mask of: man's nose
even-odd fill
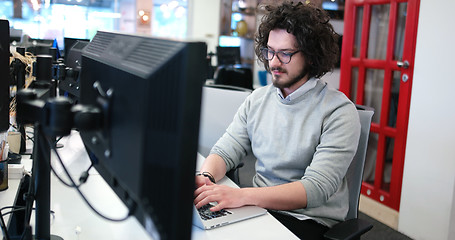
[[[282,64],[277,55],[275,54],[271,60],[269,60],[269,65],[271,68],[282,65]]]

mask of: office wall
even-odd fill
[[[206,42],[208,46],[208,52],[216,52],[216,46],[218,45],[218,41],[220,29],[220,0],[190,0],[188,6],[188,38],[195,40],[201,40]]]
[[[421,0],[414,74],[407,143],[398,230],[415,239],[442,240],[455,239],[455,217],[454,213],[455,177],[455,145],[453,139],[455,135],[455,108],[453,104],[455,100],[455,86],[453,66],[453,56],[455,52],[453,24],[449,16],[452,16],[455,8],[455,0],[441,0],[436,2],[428,0]]]

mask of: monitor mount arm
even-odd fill
[[[46,92],[52,91],[52,88],[43,88],[31,89],[27,88],[22,90],[17,93],[17,120],[20,125],[30,124],[34,124],[34,137],[33,160],[32,178],[34,179],[34,190],[30,205],[35,201],[36,208],[35,213],[35,239],[62,239],[54,235],[50,236],[50,173],[51,169],[50,164],[50,153],[51,147],[48,139],[54,139],[58,136],[66,136],[71,133],[71,129],[76,128],[80,130],[93,130],[102,128],[103,124],[103,112],[99,107],[78,105],[73,105],[71,101],[64,97],[56,97],[43,100],[40,96],[47,96]],[[44,59],[38,56],[37,61],[37,67],[40,68],[40,59]],[[51,81],[50,78],[45,80]],[[44,69],[48,71],[52,69]]]

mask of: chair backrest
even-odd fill
[[[252,90],[232,86],[216,85],[207,85],[203,87],[202,93],[201,116],[200,120],[199,139],[198,152],[205,157],[208,155],[211,149],[218,139],[222,136],[229,125],[232,121],[235,114],[242,103],[243,103],[247,96],[251,94]]]
[[[252,69],[248,67],[233,65],[221,65],[223,66],[218,66],[214,76],[215,83],[218,84],[229,85],[241,87],[253,90],[253,78]]]
[[[349,210],[347,216],[347,220],[357,218],[358,214],[358,208],[360,196],[360,192],[362,183],[365,161],[369,135],[370,131],[371,120],[374,113],[374,109],[364,106],[356,105],[358,112],[360,120],[361,126],[361,132],[357,151],[348,169],[346,176],[348,182],[349,196]]]
[[[217,66],[226,65],[230,65],[241,64],[241,51],[240,47],[227,47],[218,46],[216,47],[217,51],[217,54],[216,52],[217,58]]]

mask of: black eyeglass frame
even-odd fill
[[[302,50],[298,50],[294,51],[296,52],[288,53],[284,51],[274,51],[267,48],[262,48],[261,50],[262,56],[263,56],[265,60],[270,61],[276,56],[280,62],[284,64],[288,64],[292,59],[292,56],[301,51]],[[289,57],[289,61],[285,62],[278,56],[278,53],[280,53],[287,57]],[[272,57],[270,58],[268,57],[270,52],[271,54],[272,52]]]

